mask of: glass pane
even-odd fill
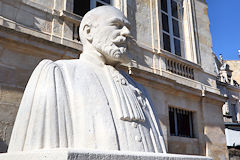
[[[181,113],[177,113],[177,117],[178,131],[178,135],[181,136],[186,137],[190,137],[190,125],[189,116],[187,115],[185,115]]]
[[[180,38],[179,29],[179,22],[177,20],[173,19],[172,18],[173,32],[174,36],[178,37],[179,38]]]
[[[190,129],[190,137],[193,138],[194,137],[193,128],[193,118],[192,114],[194,113],[190,112],[189,115]]]
[[[105,5],[99,2],[96,2],[96,7],[102,6]]]
[[[169,35],[168,35],[164,33],[163,34],[163,38],[164,46],[164,50],[168,50],[167,51],[171,52],[170,42],[170,38]]]
[[[179,40],[175,38],[174,39],[175,53],[176,55],[181,56],[181,44],[180,40]]]
[[[100,0],[106,3],[110,4],[110,0]]]
[[[161,0],[161,8],[163,11],[168,12],[167,7],[167,0]]]
[[[73,14],[74,13],[78,15],[83,16],[90,10],[90,1],[84,1],[78,0],[74,0]]]
[[[169,110],[169,115],[170,129],[170,135],[176,135],[175,130],[175,123],[174,114],[174,110]]]
[[[181,115],[178,111],[176,114],[177,114],[177,124],[178,136],[182,136],[182,129],[181,131],[182,127],[182,122],[183,124]],[[184,125],[186,125],[185,123]]]
[[[162,29],[167,32],[169,32],[169,25],[168,20],[168,16],[163,13],[162,14]]]
[[[236,121],[237,119],[237,113],[236,104],[231,104],[231,108],[233,112],[232,115],[234,116],[232,117],[233,121]]]
[[[178,6],[177,2],[176,2],[173,0],[171,0],[171,3],[172,15],[173,16],[176,18],[178,18]]]

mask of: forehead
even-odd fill
[[[126,25],[129,29],[130,27],[130,22],[124,17],[111,17],[105,20],[106,23],[120,23]]]
[[[105,6],[104,7],[100,7],[96,9],[96,14],[99,16],[97,17],[104,21],[109,20],[117,19],[123,22],[129,23],[125,16],[124,15],[121,11],[113,7]]]

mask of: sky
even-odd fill
[[[224,60],[238,60],[238,50],[240,50],[240,0],[207,0],[208,8],[208,14],[210,22],[210,30],[212,37],[213,47],[213,51],[219,58],[219,54],[222,54]]]

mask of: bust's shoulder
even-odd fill
[[[35,69],[36,70],[41,70],[49,72],[50,71],[54,69],[55,71],[60,72],[64,74],[73,74],[77,72],[79,74],[87,74],[94,71],[93,70],[91,66],[91,65],[84,61],[79,59],[72,59],[60,60],[54,61],[47,59],[43,59]]]
[[[58,60],[54,62],[56,65],[61,66],[66,66],[70,65],[71,66],[76,65],[80,63],[80,60],[78,59],[66,59],[62,60]]]
[[[75,66],[79,65],[77,66],[81,65],[79,66],[83,65],[83,62],[78,59],[69,59],[59,60],[55,61],[47,59],[45,59],[41,61],[38,65],[39,66],[44,66],[42,65],[46,66],[46,65],[50,67],[60,67],[58,68],[67,67],[71,67]]]

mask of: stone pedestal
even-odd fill
[[[108,151],[88,150],[84,150],[62,149],[53,149],[51,150],[41,150],[28,152],[24,152],[6,153],[0,154],[0,160],[212,160],[211,158],[202,156],[181,155],[175,154],[152,153],[138,152],[132,152]]]

